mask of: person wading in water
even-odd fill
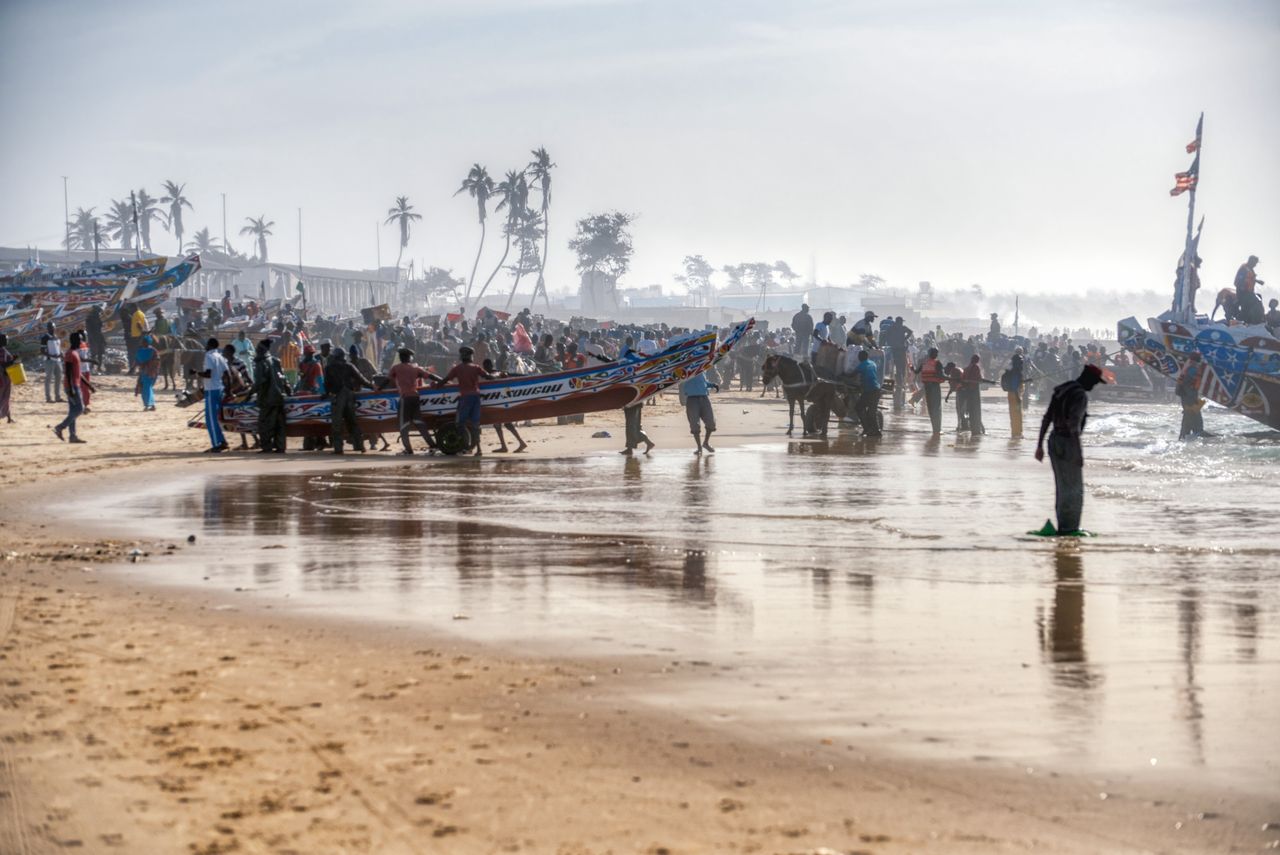
[[[923,387],[926,406],[932,425],[932,432],[934,436],[940,435],[942,419],[942,400],[941,385],[944,379],[943,371],[939,358],[939,352],[937,348],[929,348],[925,361],[915,370]]]
[[[1090,364],[1085,366],[1078,378],[1055,387],[1048,407],[1043,417],[1034,458],[1042,462],[1045,456],[1044,443],[1046,433],[1052,427],[1049,437],[1049,456],[1055,480],[1057,528],[1055,533],[1047,522],[1042,534],[1072,534],[1078,532],[1083,506],[1083,459],[1081,436],[1087,420],[1088,392],[1100,383],[1105,383],[1100,367]]]

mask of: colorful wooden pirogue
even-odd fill
[[[722,341],[715,330],[692,334],[671,342],[664,351],[649,357],[632,357],[578,369],[545,374],[508,377],[481,383],[482,425],[548,418],[617,409],[645,400],[671,386],[703,372],[731,350],[754,325],[754,318],[733,326]],[[456,385],[439,388],[423,388],[419,393],[423,418],[445,451],[461,449],[461,441],[453,427],[458,398]],[[330,402],[319,395],[295,395],[285,399],[286,434],[293,437],[328,436],[330,429]],[[398,432],[398,395],[394,388],[358,394],[356,405],[359,427],[366,435]],[[257,432],[258,407],[252,400],[224,405],[220,413],[223,432]],[[205,427],[199,416],[190,422],[192,427]]]

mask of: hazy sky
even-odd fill
[[[451,196],[473,162],[485,163],[496,180],[543,144],[556,161],[548,281],[554,291],[577,286],[567,241],[575,218],[612,207],[636,213],[634,264],[624,284],[669,283],[685,254],[702,253],[714,264],[785,259],[806,278],[815,257],[819,279],[842,284],[870,271],[909,288],[922,279],[944,288],[979,282],[989,291],[1168,287],[1186,223],[1185,198],[1168,197],[1200,109],[1207,111],[1201,208],[1205,213],[1206,285],[1226,284],[1245,255],[1260,254],[1264,279],[1280,265],[1280,2],[946,2],[942,0],[629,2],[538,0],[242,2],[0,2],[0,100],[7,127],[0,141],[0,244],[55,246],[63,235],[62,175],[70,175],[70,206],[98,206],[143,185],[156,195],[163,178],[186,182],[193,204],[186,227],[221,231],[220,193],[227,192],[232,235],[250,214],[276,220],[272,259],[297,259],[297,207],[303,208],[305,263],[347,267],[375,265],[375,228],[397,194],[407,194],[423,216],[405,256],[469,272],[478,232],[473,202]],[[382,228],[382,261],[394,263],[397,232]],[[173,239],[162,232],[155,249],[174,252]],[[492,228],[490,266],[501,249]]]

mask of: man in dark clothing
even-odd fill
[[[1262,301],[1256,294],[1256,287],[1265,283],[1256,277],[1256,267],[1259,261],[1258,257],[1251,255],[1243,265],[1238,269],[1234,282],[1239,312],[1243,321],[1249,324],[1263,323]]]
[[[1280,300],[1275,299],[1271,299],[1269,303],[1269,310],[1264,318],[1265,324],[1270,332],[1274,335],[1280,335]]]
[[[137,307],[132,303],[123,303],[118,310],[118,319],[121,325],[121,332],[125,343],[129,374],[133,375],[136,369],[136,361],[135,357],[139,342],[132,336],[132,316]],[[94,358],[101,361],[102,357],[94,354]],[[105,356],[105,341],[103,350]]]
[[[333,446],[333,454],[343,454],[342,442],[344,425],[351,445],[362,454],[366,449],[356,420],[355,393],[362,388],[372,388],[372,383],[347,361],[347,354],[341,350],[334,350],[324,372],[324,382],[326,393],[331,403],[331,439]]]
[[[1104,381],[1101,368],[1091,364],[1085,366],[1078,378],[1056,386],[1042,421],[1035,455],[1036,461],[1043,461],[1045,433],[1052,427],[1049,437],[1049,455],[1055,480],[1057,528],[1057,534],[1071,534],[1079,531],[1084,496],[1083,485],[1083,456],[1080,438],[1087,420],[1088,391]]]
[[[794,315],[791,322],[791,327],[795,335],[795,346],[794,355],[802,361],[808,361],[811,341],[815,324],[813,318],[809,313],[809,304],[802,304],[801,310]]]
[[[104,332],[102,315],[100,306],[94,305],[85,320],[85,327],[92,358],[101,363],[105,362],[106,341]],[[126,326],[126,335],[129,330]]]
[[[285,419],[284,404],[289,391],[287,383],[284,379],[280,360],[270,354],[271,338],[264,338],[257,344],[254,362],[254,391],[258,406],[258,429],[260,453],[286,453]]]
[[[906,386],[905,379],[908,360],[908,347],[913,331],[906,326],[902,317],[898,315],[884,332],[883,339],[886,360],[885,371],[886,377],[892,377],[894,382],[893,397],[894,412],[902,412],[905,407],[905,394]]]

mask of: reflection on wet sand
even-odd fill
[[[1254,749],[1260,734],[1280,730],[1280,659],[1269,621],[1276,610],[1279,569],[1249,554],[1203,549],[1220,535],[1212,529],[1173,531],[1158,551],[1122,532],[1147,533],[1149,506],[1130,482],[1123,501],[1097,500],[1091,508],[1117,536],[1060,545],[1015,536],[1038,522],[1052,485],[1021,448],[899,431],[874,444],[837,431],[829,439],[707,454],[491,462],[481,468],[406,468],[206,479],[189,490],[136,497],[127,512],[180,531],[201,530],[200,549],[186,552],[192,578],[289,597],[296,604],[364,618],[415,622],[534,653],[651,653],[717,662],[727,669],[712,687],[692,678],[664,697],[690,711],[787,719],[791,731],[881,739],[938,753],[1033,758],[1133,769],[1161,757],[1161,769],[1200,768],[1240,781],[1275,779],[1276,763]]]

